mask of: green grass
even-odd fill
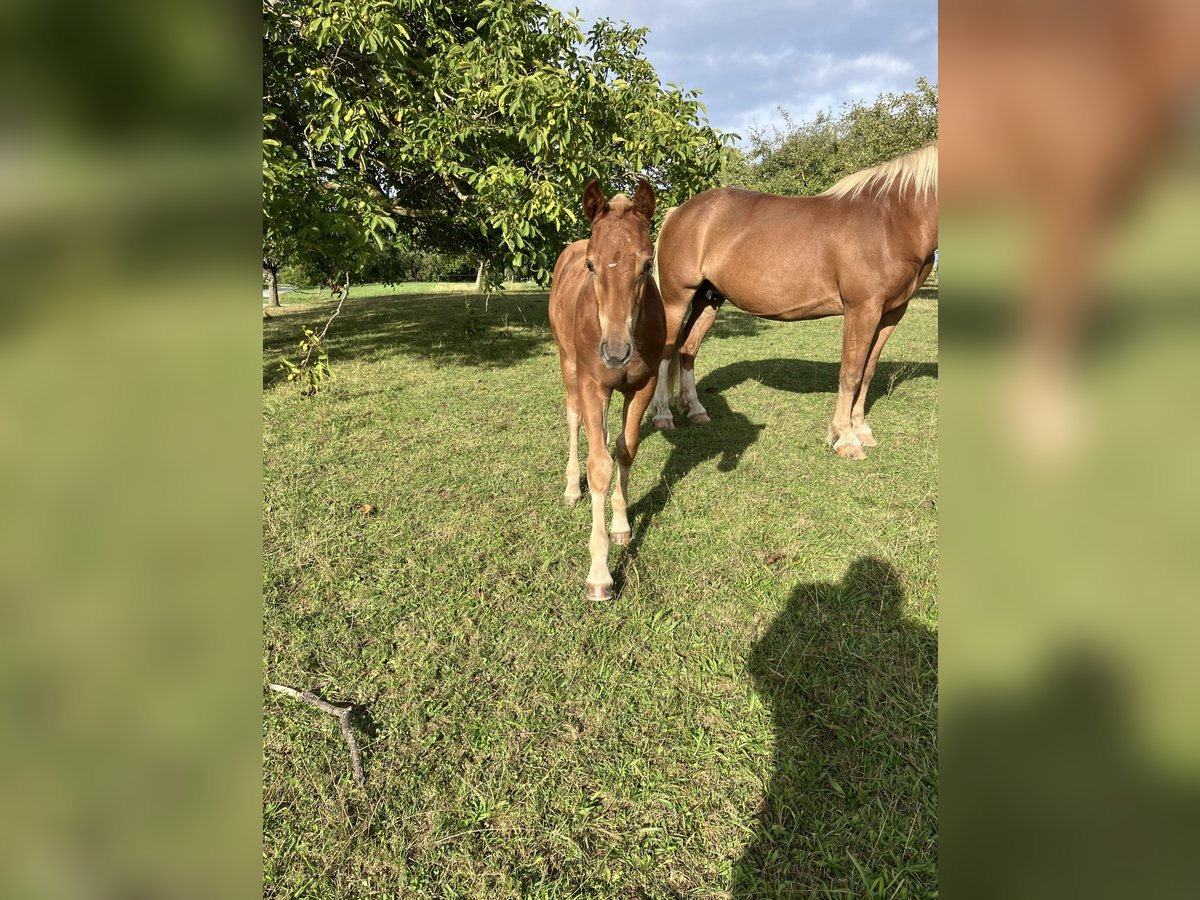
[[[585,600],[589,504],[562,505],[566,436],[556,351],[546,323],[546,295],[367,297],[359,290],[330,330],[335,379],[312,399],[279,380],[272,360],[332,308],[327,303],[277,312],[264,325],[264,676],[355,704],[368,785],[356,787],[336,720],[308,706],[264,691],[264,876],[269,897],[925,897],[936,893],[937,310],[929,288],[892,337],[876,380],[870,421],[881,443],[862,464],[841,461],[823,443],[836,387],[841,319],[776,325],[725,307],[698,360],[699,391],[714,421],[661,434],[648,428],[631,479],[632,543],[609,556],[619,593],[608,603]]]

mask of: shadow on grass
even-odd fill
[[[947,750],[940,778],[946,794],[941,808],[948,838],[942,873],[948,896],[980,898],[1044,898],[1085,897],[1096,900],[1136,897],[1183,897],[1196,895],[1200,838],[1200,781],[1193,767],[1172,766],[1157,752],[1165,732],[1152,733],[1136,695],[1146,688],[1145,672],[1133,668],[1137,656],[1072,642],[1061,646],[1040,677],[998,689],[974,689],[943,714],[941,743]],[[1188,717],[1194,723],[1194,710],[1179,708],[1174,715]]]
[[[767,359],[738,362],[718,369],[703,377],[697,385],[697,391],[711,419],[711,423],[695,426],[675,410],[676,429],[660,432],[672,447],[659,481],[652,490],[628,509],[633,534],[614,575],[614,590],[619,592],[623,586],[625,569],[629,562],[636,559],[645,536],[654,519],[674,494],[676,485],[701,463],[719,457],[718,471],[727,472],[735,468],[746,449],[754,443],[765,426],[753,423],[744,414],[732,411],[721,393],[751,379],[773,389],[801,393],[836,393],[840,364],[790,359]],[[868,412],[875,399],[890,392],[909,378],[938,377],[938,363],[895,362],[879,361],[867,407]],[[648,417],[641,426],[643,441],[656,430]],[[823,428],[823,422],[814,423],[815,428]]]
[[[436,293],[375,297],[350,298],[331,327],[327,341],[331,364],[336,372],[338,363],[349,359],[374,360],[399,355],[412,356],[439,364],[493,368],[512,365],[554,347],[547,317],[547,295],[543,293],[515,293],[511,295],[492,295]],[[264,323],[263,346],[264,357],[263,388],[269,387],[285,377],[277,362],[280,354],[296,359],[304,325],[321,328],[336,307],[334,301],[310,306],[273,311]]]
[[[756,834],[734,867],[732,894],[737,898],[795,897],[833,893],[851,896],[932,896],[937,889],[937,715],[936,710],[937,634],[903,617],[904,595],[897,573],[887,561],[863,556],[852,562],[840,583],[801,583],[791,592],[786,605],[751,649],[748,666],[757,692],[772,715],[775,738],[774,771],[762,801]]]
[[[701,402],[707,408],[712,394],[730,389],[748,381],[758,382],[772,389],[797,393],[837,393],[840,368],[840,363],[778,358],[743,361],[722,367],[704,376],[697,387]],[[938,378],[938,362],[925,363],[882,360],[878,363],[867,404],[867,411],[880,396],[885,396],[910,378]]]
[[[720,472],[733,471],[747,448],[756,441],[764,426],[753,423],[745,415],[732,411],[718,393],[712,396],[705,395],[703,401],[713,421],[701,426],[693,425],[684,417],[675,429],[660,432],[671,448],[660,478],[651,491],[640,498],[627,509],[633,533],[614,574],[614,591],[619,593],[624,585],[626,568],[638,555],[642,542],[654,519],[672,497],[676,485],[698,466],[711,459],[718,459],[717,467]],[[657,430],[648,416],[641,425],[642,440],[646,440]],[[676,499],[686,504],[686,495]],[[639,470],[635,459],[633,473]]]

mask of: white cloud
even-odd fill
[[[874,100],[880,92],[910,90],[919,75],[937,81],[937,0],[845,0],[835,7],[822,0],[655,0],[562,0],[561,7],[579,6],[586,23],[605,16],[651,27],[645,51],[664,83],[671,82],[702,91],[710,122],[717,128],[746,135],[752,122],[766,127],[783,122],[777,108],[782,107],[797,121],[806,121],[825,109],[837,110],[845,103]]]
[[[874,74],[886,79],[916,79],[915,66],[910,62],[885,53],[875,53],[862,55],[852,58],[839,58],[827,53],[805,54],[813,67],[804,70],[801,77],[820,83],[842,80],[851,75]]]

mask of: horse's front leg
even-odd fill
[[[882,304],[858,305],[845,313],[838,395],[833,416],[829,425],[828,439],[833,449],[843,458],[860,460],[866,458],[861,440],[852,427],[852,409],[862,383],[867,360],[882,313]]]
[[[586,584],[589,599],[612,599],[612,578],[608,568],[609,535],[605,526],[606,500],[612,477],[613,462],[607,446],[607,421],[610,393],[594,381],[580,377],[579,398],[585,431],[588,439],[587,477],[592,506],[592,524],[589,546],[591,562]]]
[[[613,512],[611,534],[612,542],[623,545],[630,541],[631,531],[627,515],[629,473],[640,442],[640,424],[645,411],[656,391],[656,378],[652,376],[643,388],[625,394],[622,431],[617,440],[616,453],[619,469],[619,476],[612,500]]]

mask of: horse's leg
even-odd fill
[[[582,417],[588,441],[587,477],[592,506],[592,526],[589,544],[591,562],[587,582],[587,596],[592,599],[611,599],[612,578],[607,563],[609,544],[608,532],[605,526],[605,504],[612,476],[613,462],[607,446],[607,419],[610,393],[592,379],[581,379],[578,395]]]
[[[617,440],[616,453],[619,469],[619,475],[612,501],[613,512],[611,534],[612,541],[618,544],[625,544],[629,541],[631,532],[627,517],[628,482],[630,470],[640,442],[640,422],[647,406],[655,394],[656,387],[652,380],[637,391],[625,394],[622,431]]]
[[[863,447],[873,447],[878,445],[870,427],[865,418],[865,409],[868,392],[883,348],[891,334],[904,315],[909,301],[905,302],[883,314],[873,341],[865,366],[862,382],[852,410],[851,426]]]
[[[573,504],[581,498],[580,469],[578,454],[579,442],[579,433],[581,421],[578,398],[575,364],[561,356],[560,360],[563,378],[566,389],[566,413],[568,429],[569,457],[566,472],[566,485],[563,497],[568,504]]]
[[[661,363],[651,410],[652,418],[656,427],[665,430],[674,428],[673,419],[670,409],[671,395],[675,390],[679,390],[678,406],[686,413],[692,413],[692,408],[688,404],[688,397],[685,379],[694,365],[695,350],[691,350],[691,360],[686,372],[680,370],[684,367],[682,362],[690,336],[707,312],[710,320],[703,327],[695,343],[696,348],[711,325],[711,320],[723,299],[716,302],[711,308],[703,294],[694,291],[690,304],[691,311],[686,322],[675,337],[674,343],[668,340],[668,346],[678,346],[678,352],[665,353]],[[697,419],[689,415],[693,422],[703,423],[709,420],[698,400],[694,398],[694,404],[703,418]],[[695,397],[693,373],[691,395]]]
[[[1034,224],[1037,246],[1029,273],[1033,280],[1025,293],[1017,362],[1011,384],[1011,420],[1018,449],[1032,459],[1046,462],[1064,459],[1082,447],[1087,433],[1086,410],[1081,402],[1076,365],[1083,322],[1089,307],[1089,289],[1103,224],[1109,220],[1101,197],[1090,191],[1080,195],[1073,191],[1035,210]]]
[[[861,442],[851,426],[851,415],[854,402],[863,379],[865,365],[881,318],[882,303],[876,302],[853,306],[845,312],[838,395],[833,416],[829,427],[828,440],[840,457],[851,459],[865,459]]]
[[[697,394],[694,368],[696,356],[703,340],[715,321],[719,308],[724,302],[724,298],[718,298],[703,307],[690,325],[690,330],[680,350],[681,407],[692,423],[703,424],[711,421]]]
[[[669,405],[669,369],[671,362],[671,356],[664,356],[660,364],[659,371],[656,381],[656,387],[650,407],[652,420],[655,427],[663,430],[674,429],[673,418]]]
[[[659,272],[658,284],[664,310],[665,322],[665,341],[651,413],[655,426],[663,430],[673,428],[673,418],[669,407],[670,399],[669,368],[681,339],[681,332],[685,332],[684,320],[693,305],[696,289],[687,287],[678,276],[662,268]]]

